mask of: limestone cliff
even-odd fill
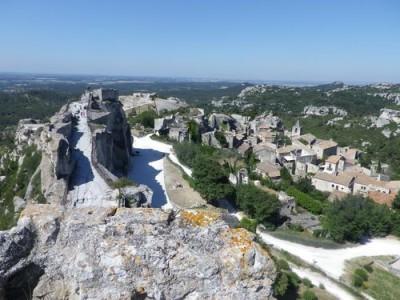
[[[89,125],[92,131],[93,139],[93,144],[92,159],[95,166],[103,176],[111,180],[117,177],[126,176],[128,171],[130,157],[132,150],[132,137],[130,131],[130,127],[126,120],[125,114],[122,108],[122,104],[118,100],[118,94],[116,90],[104,89],[100,89],[85,93],[88,100],[88,105],[87,110]]]
[[[276,275],[275,267],[268,253],[253,241],[255,236],[245,230],[229,226],[231,216],[207,211],[182,211],[178,214],[157,209],[117,209],[95,208],[75,209],[64,211],[60,206],[40,205],[27,206],[22,214],[17,227],[7,232],[0,232],[0,299],[216,299],[272,299],[272,285]]]

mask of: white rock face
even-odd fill
[[[274,299],[272,295],[272,285],[276,275],[274,264],[267,252],[254,242],[254,235],[242,229],[231,228],[227,223],[236,220],[228,215],[203,211],[183,211],[178,215],[158,209],[130,209],[92,208],[73,209],[64,212],[59,208],[48,205],[27,206],[17,227],[7,232],[0,232],[0,293],[4,292],[9,299],[17,299],[27,291],[33,295],[32,299],[41,299],[45,296],[49,299],[227,299]]]
[[[304,107],[303,113],[306,115],[326,116],[327,115],[330,113],[343,117],[348,115],[346,114],[348,114],[346,110],[338,108],[334,106],[313,106],[312,105]]]

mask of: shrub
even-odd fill
[[[295,187],[292,186],[287,189],[288,196],[289,195],[295,198],[297,204],[312,213],[318,215],[322,213],[322,207],[323,209],[321,202],[315,200],[311,197],[295,188]]]
[[[392,208],[395,209],[400,210],[400,191],[396,196],[392,204]]]
[[[318,300],[318,298],[313,291],[312,291],[308,289],[305,291],[304,291],[301,297],[301,299],[306,300]]]
[[[369,273],[372,273],[373,272],[373,268],[371,264],[368,264],[364,265],[364,269]]]
[[[313,286],[312,282],[307,278],[303,278],[305,279],[302,279],[302,281],[305,286],[309,288],[312,288]]]
[[[136,185],[135,182],[128,178],[124,177],[122,177],[112,183],[111,186],[113,189],[117,189],[122,188],[129,186],[134,186]]]
[[[207,201],[212,202],[219,199],[230,199],[234,197],[235,191],[233,187],[230,183],[227,176],[224,171],[220,164],[215,160],[211,158],[207,155],[197,155],[196,159],[193,164],[193,171],[192,176],[194,180],[194,184],[195,188]]]
[[[251,232],[255,233],[256,231],[257,225],[257,221],[252,219],[249,219],[245,217],[243,218],[242,218],[240,222],[240,226]]]
[[[287,261],[283,259],[280,259],[276,261],[276,263],[278,267],[278,269],[283,270],[290,270],[290,269],[289,265]]]
[[[289,279],[286,273],[280,273],[278,276],[278,277],[274,284],[274,292],[276,296],[281,296],[285,295],[289,286]]]
[[[217,130],[214,134],[215,138],[217,139],[221,146],[225,148],[228,147],[228,143],[225,136],[222,132],[218,131]]]
[[[132,126],[138,123],[142,125],[146,128],[154,128],[154,121],[156,117],[157,119],[157,113],[152,110],[148,110],[150,111],[145,111],[135,116],[129,116],[128,121]]]
[[[305,231],[304,230],[304,228],[299,224],[295,224],[289,223],[288,226],[288,228],[294,231],[301,232]]]
[[[281,205],[279,201],[275,195],[271,194],[260,189],[252,185],[241,185],[237,187],[236,194],[236,201],[238,206],[242,210],[247,214],[258,222],[263,224],[266,226],[273,227],[278,224],[280,220],[279,211]]]
[[[363,269],[361,269],[357,268],[353,273],[352,278],[352,282],[353,286],[358,287],[362,287],[364,283],[368,280],[368,276],[367,272]]]

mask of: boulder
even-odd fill
[[[125,207],[151,207],[153,192],[148,186],[142,184],[138,186],[131,186],[125,187],[120,189],[120,197],[121,205]]]

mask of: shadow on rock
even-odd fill
[[[159,182],[157,182],[156,177],[161,171],[154,168],[150,164],[161,159],[165,156],[165,153],[151,149],[135,149],[139,151],[139,153],[132,157],[131,161],[133,161],[130,166],[129,171],[128,177],[132,180],[138,184],[144,184],[148,186],[153,192],[152,203],[152,207],[156,208],[160,208],[167,203],[167,200],[165,192]]]

